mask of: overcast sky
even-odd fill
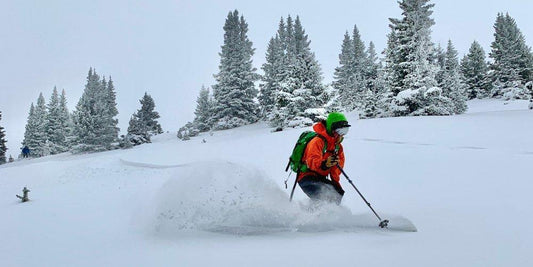
[[[126,131],[130,116],[140,107],[139,100],[146,90],[153,97],[164,130],[174,131],[193,118],[196,98],[202,85],[210,86],[214,84],[213,76],[218,70],[220,46],[223,40],[223,24],[229,11],[237,9],[249,24],[248,36],[256,49],[254,64],[259,70],[264,61],[267,42],[276,32],[280,18],[299,15],[311,43],[311,47],[322,66],[324,82],[331,82],[345,31],[351,31],[356,23],[364,42],[374,41],[378,52],[385,48],[389,17],[400,18],[401,12],[396,1],[390,0],[315,1],[311,0],[293,1],[282,0],[256,1],[203,1],[199,0],[175,1],[74,1],[36,0],[10,1],[2,0],[0,16],[0,110],[4,114],[0,123],[6,130],[10,155],[18,155],[30,106],[42,91],[48,104],[54,85],[60,90],[65,88],[70,110],[74,108],[83,91],[89,67],[94,67],[99,75],[112,76],[116,89],[121,133]],[[462,57],[474,40],[478,40],[488,54],[493,37],[493,25],[498,12],[508,12],[516,21],[530,47],[533,40],[533,0],[442,0],[432,1],[435,5],[433,17],[436,23],[432,30],[433,41],[444,46],[450,38]]]

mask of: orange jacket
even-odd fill
[[[305,176],[318,174],[324,176],[330,175],[331,180],[339,185],[341,170],[336,166],[323,170],[321,165],[326,161],[329,156],[333,155],[336,148],[336,142],[340,137],[336,138],[328,134],[324,123],[319,122],[313,126],[313,130],[327,140],[327,151],[323,155],[324,143],[324,139],[318,136],[312,139],[308,144],[306,148],[302,159],[311,171],[300,173],[297,177],[299,181]],[[337,154],[339,159],[339,165],[343,168],[344,166],[345,158],[342,145],[339,142]]]

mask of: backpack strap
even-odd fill
[[[327,139],[323,136],[319,134],[317,134],[317,137],[321,138],[323,140],[324,144],[324,146],[322,150],[322,154],[325,154],[327,151],[327,145],[328,147]]]

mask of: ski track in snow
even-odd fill
[[[137,162],[129,161],[122,159],[120,159],[120,163],[127,166],[137,167],[144,168],[157,169],[161,169],[176,168],[189,166],[192,164],[188,163],[182,164],[166,165],[156,164]]]
[[[432,146],[445,147],[451,150],[485,150],[494,151],[498,150],[501,151],[501,149],[476,146],[471,146],[467,145],[461,146],[457,146],[441,145],[429,143],[424,143],[412,142],[402,141],[390,140],[371,138],[363,138],[359,139],[355,139],[360,141],[369,142],[373,142],[385,144],[402,145],[425,146]],[[514,150],[516,151],[511,151],[512,154],[533,155],[533,151],[518,151]]]

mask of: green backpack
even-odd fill
[[[305,151],[307,145],[313,138],[317,136],[323,139],[325,144],[323,149],[323,153],[326,153],[327,149],[327,142],[324,137],[320,135],[313,131],[304,131],[300,136],[297,141],[295,145],[291,155],[285,171],[288,171],[290,166],[292,171],[297,173],[306,172],[308,169],[307,165],[302,161],[303,155]]]

